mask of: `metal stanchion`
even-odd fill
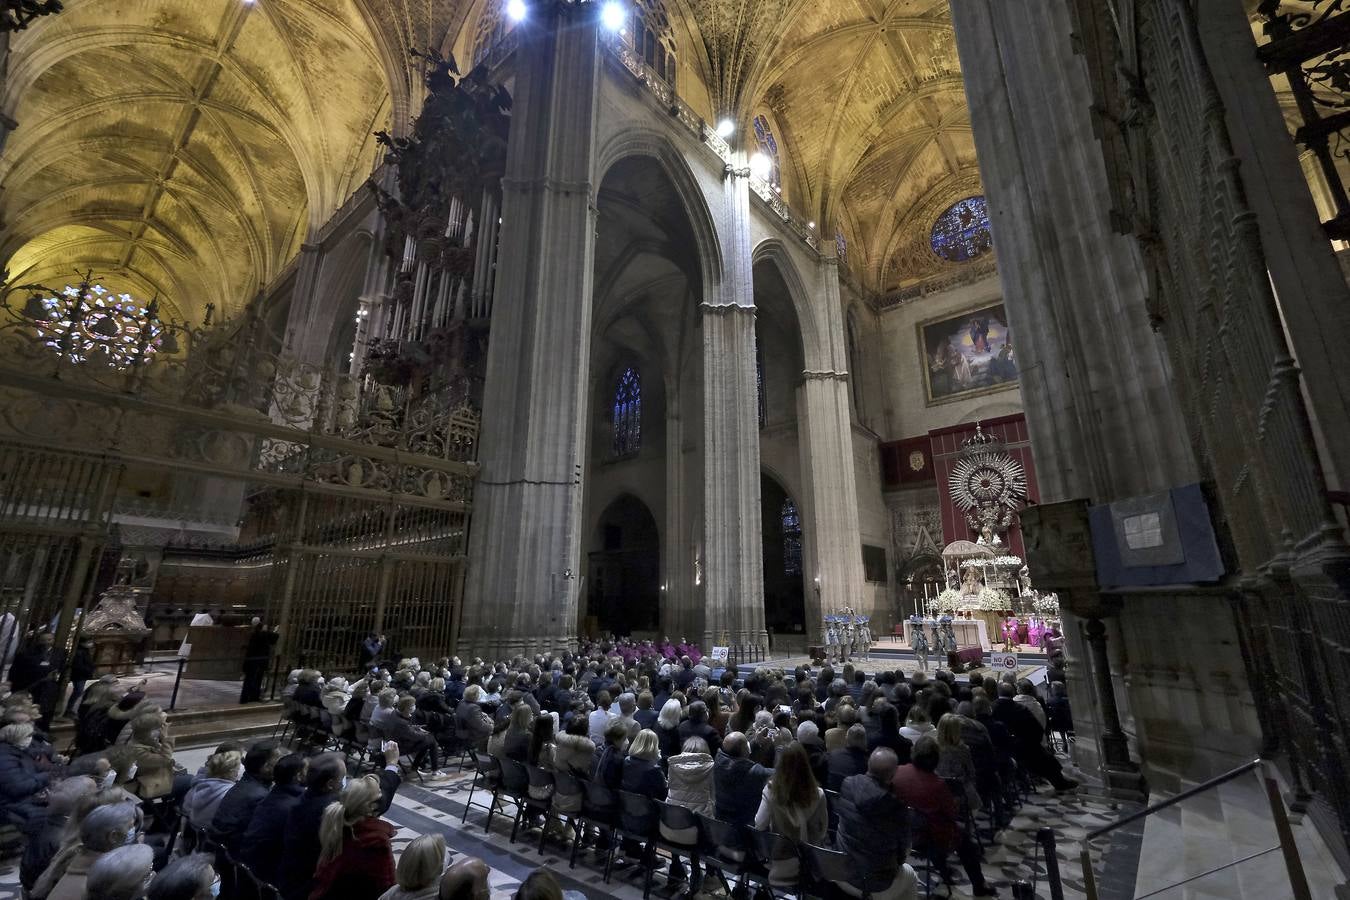
[[[175,709],[177,699],[185,665],[188,660],[184,657],[177,658],[177,670],[170,703],[168,708],[171,712]]]

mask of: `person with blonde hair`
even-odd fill
[[[392,847],[392,838],[396,831],[393,825],[378,818],[384,796],[379,779],[372,775],[350,780],[337,801],[329,804],[324,811],[319,828],[320,854],[309,900],[376,900],[397,882]]]
[[[401,854],[396,869],[397,884],[380,896],[379,900],[436,900],[439,894],[441,878],[444,868],[446,845],[444,837],[439,834],[426,834],[414,839]]]
[[[206,760],[205,777],[197,779],[188,790],[182,801],[184,816],[187,826],[197,829],[204,829],[209,827],[225,795],[236,785],[242,773],[242,755],[237,749],[215,753]]]
[[[659,712],[656,724],[652,730],[657,736],[662,759],[666,759],[679,754],[682,744],[680,733],[680,727],[683,711],[679,700],[673,698],[666,701]]]

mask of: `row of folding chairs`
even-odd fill
[[[643,897],[650,897],[659,855],[688,860],[690,879],[701,867],[718,879],[729,894],[735,885],[762,887],[774,896],[868,897],[869,872],[861,871],[846,853],[824,846],[798,845],[782,835],[730,823],[669,803],[625,791],[614,791],[589,778],[566,772],[552,772],[521,762],[474,753],[473,760],[475,772],[460,822],[466,824],[471,809],[484,811],[483,829],[490,833],[495,816],[510,816],[510,842],[516,842],[524,825],[532,818],[539,822],[538,852],[543,856],[552,826],[556,823],[571,831],[569,867],[574,869],[587,834],[603,838],[603,881],[609,884],[620,848],[627,842],[635,849],[643,875]],[[932,896],[935,877],[950,887],[951,881],[926,840],[919,840],[910,861],[923,872],[926,896]],[[775,881],[770,875],[774,861],[797,858],[799,877],[790,882]],[[922,837],[930,830],[926,818],[912,810],[911,833]],[[661,826],[669,833],[693,834],[691,840],[681,842],[664,836]],[[847,894],[840,886],[850,884],[857,893]],[[475,803],[475,795],[487,798]]]

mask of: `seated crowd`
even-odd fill
[[[375,665],[355,681],[297,669],[283,692],[294,740],[222,743],[195,774],[177,764],[167,716],[137,688],[122,693],[110,677],[91,684],[79,707],[73,758],[58,755],[36,724],[37,710],[23,691],[5,696],[0,714],[0,820],[17,827],[25,841],[19,876],[27,896],[39,900],[201,900],[253,886],[288,900],[399,900],[485,897],[488,868],[472,858],[445,868],[445,838],[431,833],[414,840],[394,862],[392,825],[382,819],[405,776],[435,784],[452,761],[475,763],[474,789],[490,790],[489,818],[514,800],[514,828],[539,829],[539,841],[552,838],[604,854],[606,877],[627,855],[650,874],[658,842],[670,854],[667,879],[701,884],[700,858],[729,887],[724,868],[757,852],[770,887],[800,885],[810,853],[824,847],[843,854],[853,875],[837,884],[845,893],[883,898],[915,896],[911,851],[941,878],[949,855],[956,854],[977,896],[996,895],[983,876],[976,812],[987,813],[991,833],[1006,824],[1017,796],[1037,777],[1061,791],[1074,788],[1047,744],[1047,728],[1068,714],[1061,683],[1054,683],[1051,714],[1029,681],[977,679],[963,685],[941,670],[933,679],[883,671],[870,678],[854,667],[756,671],[744,678],[688,653],[675,658],[649,647],[635,657],[606,647],[500,663],[402,660],[393,669]],[[541,869],[516,896],[562,898],[557,880]],[[774,840],[766,856],[749,838],[756,831]],[[529,771],[529,779],[512,789],[512,774]],[[743,877],[732,895],[748,891]]]

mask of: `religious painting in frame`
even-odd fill
[[[918,332],[922,355],[927,404],[933,406],[1018,387],[1017,360],[1004,305],[997,303],[919,323]]]

